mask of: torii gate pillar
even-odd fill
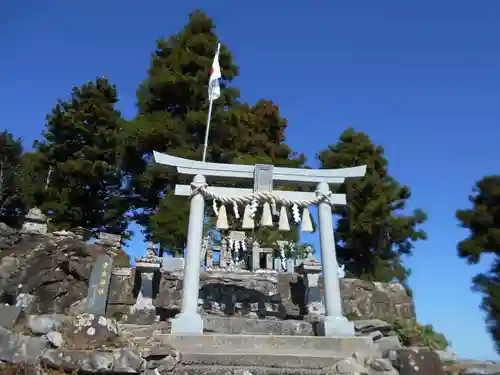
[[[324,284],[325,316],[319,325],[321,336],[355,336],[354,324],[350,322],[342,315],[342,303],[340,291],[338,272],[338,264],[336,254],[331,206],[326,202],[319,202],[318,207],[319,230],[321,259]],[[322,182],[317,185],[317,194],[320,195],[330,192],[329,184]]]
[[[198,192],[191,197],[190,204],[189,223],[186,249],[181,312],[172,319],[171,333],[186,334],[194,334],[198,335],[203,333],[203,319],[197,310],[198,305],[199,291],[200,269],[201,245],[203,237],[203,227],[205,200],[202,194]],[[202,175],[196,175],[193,180],[192,190],[205,184],[205,177]]]

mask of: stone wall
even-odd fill
[[[206,314],[224,316],[236,316],[285,319],[298,319],[303,312],[304,289],[301,276],[283,273],[211,272],[202,272],[199,304]],[[400,284],[387,284],[351,279],[341,279],[341,286],[344,314],[364,319],[378,318],[382,319],[389,315],[396,315],[406,318],[414,318],[415,314],[412,300]],[[168,317],[175,315],[180,309],[182,296],[182,282],[183,277],[181,273],[163,273],[159,278],[154,303],[161,315]],[[108,312],[110,316],[117,312],[126,313],[134,303],[138,290],[134,290],[134,283],[137,278],[133,275],[123,276],[113,275],[108,302]]]

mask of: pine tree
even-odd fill
[[[335,231],[339,261],[346,266],[347,273],[358,278],[386,282],[395,279],[404,282],[409,275],[409,270],[404,267],[401,256],[410,255],[415,241],[427,238],[426,233],[417,227],[427,219],[422,210],[415,210],[413,215],[405,216],[402,212],[411,195],[409,187],[401,185],[389,175],[388,164],[383,148],[374,144],[366,134],[349,128],[341,134],[339,141],[319,153],[321,168],[331,169],[367,165],[366,177],[346,181],[340,192],[347,194],[347,207],[334,207],[334,212],[339,218],[337,227]]]
[[[152,151],[164,152],[177,156],[201,161],[208,108],[208,79],[218,39],[213,22],[203,11],[194,11],[189,16],[189,22],[180,32],[165,40],[158,40],[147,79],[141,84],[138,93],[139,116],[133,121],[129,122],[123,137],[124,165],[129,174],[129,187],[137,222],[145,227],[147,236],[160,243],[161,247],[171,252],[181,252],[185,245],[189,204],[187,198],[173,195],[173,187],[178,182],[177,175],[168,172],[162,167],[151,163]],[[220,83],[222,96],[214,102],[212,114],[207,161],[229,163],[251,164],[265,161],[280,165],[303,164],[303,157],[294,154],[284,142],[285,138],[286,120],[280,117],[278,107],[269,101],[263,100],[252,106],[239,101],[239,90],[230,84],[238,74],[238,70],[226,45],[222,44],[219,57],[222,74]]]
[[[50,166],[46,161],[46,157],[40,152],[35,150],[34,152],[26,152],[22,154],[21,161],[20,172],[18,178],[19,182],[19,186],[26,211],[35,207],[41,207],[46,199],[46,191],[49,184],[52,170]]]
[[[121,114],[114,108],[118,100],[116,87],[108,82],[107,78],[99,78],[94,82],[90,82],[80,87],[74,87],[70,99],[66,101],[59,101],[47,118],[46,128],[43,134],[44,140],[35,144],[38,154],[32,155],[38,162],[46,179],[43,188],[42,210],[49,212],[53,224],[58,228],[72,228],[80,226],[84,228],[115,233],[123,233],[127,225],[124,215],[128,206],[121,188],[123,175],[119,167],[119,156],[117,152],[118,135],[121,130]]]
[[[5,131],[0,134],[0,221],[13,226],[17,226],[24,210],[24,206],[19,184],[19,176],[21,168],[22,146],[22,139],[15,139],[11,133]]]
[[[474,289],[484,295],[481,307],[487,312],[487,326],[495,342],[497,350],[500,354],[500,176],[496,176],[487,176],[477,182],[474,192],[469,198],[473,206],[469,209],[456,211],[456,215],[462,227],[469,230],[469,236],[458,244],[458,251],[459,257],[467,259],[469,264],[475,264],[479,262],[483,254],[492,254],[494,259],[489,272],[477,275],[473,280]]]

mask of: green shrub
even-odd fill
[[[126,314],[122,312],[118,311],[112,314],[112,318],[118,322],[122,322],[126,316]]]
[[[353,312],[349,312],[346,314],[346,318],[350,321],[360,320],[360,318],[357,313]]]
[[[434,350],[444,350],[451,345],[450,344],[444,335],[435,331],[432,325],[421,325],[414,319],[403,319],[398,317],[394,318],[389,317],[389,318],[384,319],[390,324],[397,335],[401,343],[405,346],[416,346],[427,347]]]

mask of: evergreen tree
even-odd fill
[[[335,231],[339,261],[345,265],[349,275],[358,278],[386,282],[395,279],[404,282],[409,275],[409,270],[403,266],[401,255],[410,255],[415,241],[427,238],[426,233],[417,227],[427,219],[422,210],[416,210],[411,216],[406,216],[401,213],[411,195],[409,187],[401,185],[389,175],[388,164],[383,148],[374,144],[366,134],[349,128],[341,134],[339,141],[319,153],[321,168],[332,169],[367,165],[367,175],[359,179],[347,180],[340,192],[347,194],[347,207],[334,207],[334,213],[340,217]]]
[[[165,40],[159,40],[151,62],[148,77],[140,86],[138,93],[139,114],[134,121],[129,122],[123,136],[124,167],[127,171],[131,201],[136,212],[135,220],[146,228],[146,235],[170,252],[181,252],[185,245],[189,204],[187,198],[173,195],[173,186],[179,182],[176,175],[151,162],[153,151],[166,152],[172,155],[201,161],[208,108],[208,79],[218,40],[212,20],[203,11],[194,11],[189,16],[189,22],[180,32]],[[214,102],[213,108],[207,160],[213,162],[249,164],[266,161],[278,165],[303,164],[303,157],[294,154],[284,142],[285,136],[286,120],[280,117],[278,107],[269,101],[263,100],[252,106],[239,101],[239,90],[231,86],[231,82],[238,74],[238,70],[227,47],[222,43],[219,58],[222,74],[220,83],[222,96]]]
[[[466,258],[469,264],[475,264],[479,262],[482,254],[492,254],[494,259],[489,272],[477,275],[473,280],[474,289],[480,292],[484,295],[481,307],[487,312],[487,326],[496,344],[496,349],[500,354],[500,176],[487,176],[477,182],[474,194],[469,197],[473,207],[469,209],[456,211],[456,215],[462,227],[469,230],[469,236],[458,244],[458,253],[461,258]]]
[[[19,183],[19,176],[21,167],[22,147],[21,139],[15,139],[11,133],[5,131],[0,134],[0,221],[16,227],[19,222],[19,218],[22,216],[24,209]]]
[[[40,192],[40,180],[37,184],[37,194],[32,194],[33,201],[41,200],[43,210],[50,213],[50,217],[56,228],[72,228],[80,226],[84,228],[115,233],[123,233],[127,225],[124,215],[129,207],[121,188],[123,175],[119,167],[119,156],[117,152],[118,135],[121,130],[121,114],[114,108],[118,100],[116,87],[108,82],[107,78],[99,78],[94,82],[90,82],[80,87],[74,87],[70,99],[66,101],[59,101],[47,119],[46,129],[43,134],[44,140],[35,144],[38,153],[30,156],[38,162],[40,170],[47,171],[43,175],[46,180],[42,190],[42,200],[36,197]]]
[[[35,151],[33,152],[27,152],[23,153],[21,159],[20,172],[18,178],[19,182],[19,186],[24,204],[26,206],[26,210],[36,207],[42,207],[43,204],[46,198],[46,191],[49,184],[52,170],[45,157],[41,152]]]

